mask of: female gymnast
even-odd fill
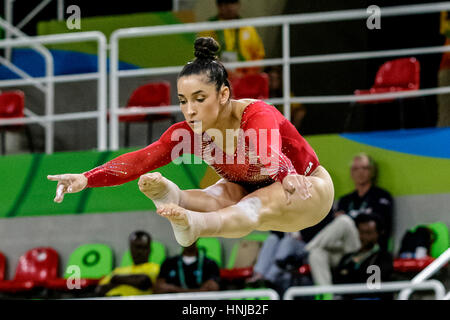
[[[111,186],[125,183],[139,178],[138,184],[140,191],[154,202],[158,213],[170,221],[177,241],[182,246],[188,246],[200,237],[212,237],[239,238],[255,230],[264,231],[273,230],[287,232],[297,231],[318,224],[330,210],[334,197],[334,189],[331,177],[319,161],[314,151],[291,123],[274,107],[259,100],[246,99],[238,100],[231,99],[231,90],[226,69],[215,57],[219,47],[213,38],[198,38],[195,42],[195,59],[184,66],[177,79],[178,98],[185,121],[174,124],[157,141],[142,149],[122,155],[96,168],[81,174],[49,175],[47,179],[58,182],[54,202],[62,202],[65,193],[75,193],[89,187]],[[222,177],[216,184],[204,189],[180,190],[178,186],[157,172],[147,173],[169,163],[184,153],[195,154],[211,166]],[[187,137],[182,143],[180,149],[180,137]],[[223,142],[221,138],[227,136],[227,141]]]

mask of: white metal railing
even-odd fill
[[[34,80],[32,76],[27,73],[23,70],[19,68],[8,60],[6,58],[0,57],[0,63],[15,73],[19,76],[26,80],[27,83],[34,86],[41,91],[41,92],[46,93],[46,88],[41,82]]]
[[[254,298],[267,297],[271,300],[279,300],[280,298],[279,294],[272,289],[257,289],[255,290],[235,290],[215,291],[203,292],[181,293],[157,294],[134,296],[108,297],[86,298],[88,300],[216,300],[233,299]]]
[[[53,142],[54,138],[53,125],[55,121],[79,120],[92,118],[97,119],[97,143],[99,152],[107,149],[107,128],[106,124],[107,106],[107,45],[106,38],[103,33],[95,31],[84,32],[31,37],[18,39],[6,39],[0,41],[0,48],[24,46],[40,44],[51,44],[75,42],[88,41],[93,41],[97,42],[97,55],[98,69],[97,73],[88,75],[75,75],[65,79],[65,81],[74,81],[89,78],[98,80],[97,91],[97,111],[69,113],[55,115],[53,108],[54,92],[51,93],[51,104],[47,105],[44,116],[40,116],[32,115],[26,118],[18,118],[4,119],[0,120],[0,125],[7,125],[23,123],[42,123],[51,124],[52,129],[46,136],[46,153],[53,153]],[[33,83],[34,81],[51,82],[55,80],[53,69],[51,74],[40,80],[32,79],[10,81],[5,81],[7,85],[22,83],[27,84]],[[3,86],[3,81],[0,81],[0,87]]]
[[[418,283],[413,283],[409,281],[385,282],[380,283],[379,287],[373,288],[370,287],[366,284],[344,284],[325,286],[315,286],[293,287],[289,288],[283,295],[283,300],[293,300],[294,297],[299,296],[309,296],[318,294],[329,293],[345,294],[366,293],[393,292],[404,289],[423,290],[433,290],[435,293],[435,300],[443,300],[445,293],[445,289],[442,283],[437,280],[430,280]],[[403,300],[403,298],[399,296],[398,300]]]
[[[283,94],[284,114],[286,118],[290,119],[290,102],[311,103],[347,102],[398,97],[410,97],[439,94],[450,93],[450,87],[423,89],[411,92],[376,94],[366,97],[350,95],[309,97],[290,97],[291,87],[290,64],[339,61],[362,59],[390,56],[397,56],[411,54],[426,54],[450,51],[450,46],[366,52],[332,54],[301,57],[290,57],[290,25],[362,19],[367,19],[369,15],[366,9],[349,10],[253,18],[227,21],[205,22],[176,25],[118,29],[111,34],[110,41],[110,107],[111,111],[110,128],[110,149],[117,150],[119,146],[119,133],[118,118],[119,114],[146,113],[154,113],[163,111],[163,109],[148,111],[144,109],[131,111],[125,110],[119,110],[119,77],[127,77],[149,75],[175,74],[181,70],[182,66],[172,66],[161,68],[148,68],[137,70],[118,71],[119,55],[119,39],[164,35],[236,28],[250,25],[255,27],[282,26],[282,58],[243,62],[230,63],[224,64],[228,68],[273,65],[283,65]],[[387,7],[381,8],[381,17],[388,17],[406,15],[423,14],[450,10],[450,2],[438,2],[440,3]],[[175,110],[176,106],[169,106],[173,109],[164,109],[165,110]]]
[[[437,280],[429,280],[419,283],[412,283],[409,281],[385,282],[380,283],[379,288],[370,288],[365,284],[344,284],[325,286],[307,286],[291,287],[282,295],[282,300],[292,300],[298,296],[310,296],[318,294],[327,293],[347,294],[368,293],[395,292],[406,288],[416,290],[425,291],[434,291],[436,300],[446,300],[445,289],[442,283]],[[179,293],[157,294],[133,296],[107,297],[81,298],[81,300],[175,300],[215,300],[234,299],[257,298],[266,297],[272,300],[280,300],[279,294],[272,289],[257,289],[253,290],[230,290],[206,292]],[[398,300],[403,300],[399,296]]]
[[[74,82],[83,81],[96,80],[99,76],[99,72],[92,72],[83,74],[63,75],[58,75],[53,77],[53,83],[61,83]],[[47,77],[36,77],[32,79],[24,79],[4,80],[0,80],[1,87],[12,87],[21,86],[34,85],[45,82],[47,79]]]
[[[44,93],[45,107],[46,113],[50,114],[53,113],[54,107],[54,86],[53,82],[54,68],[54,64],[53,57],[48,49],[43,46],[39,43],[35,43],[30,46],[44,57],[45,63],[45,72],[46,76],[45,87],[32,80],[32,77],[12,64],[10,57],[6,57],[6,59],[1,59],[2,64],[3,64],[18,75],[25,79],[29,83],[34,85]],[[46,153],[53,153],[54,122],[48,122],[43,125],[45,129],[45,142]],[[23,39],[28,39],[28,36],[17,28],[13,26],[8,22],[0,18],[0,26],[5,29],[8,33]],[[6,46],[6,56],[8,56],[10,51],[8,50],[12,47]]]
[[[32,10],[30,11],[28,15],[24,18],[16,25],[15,26],[19,29],[21,29],[27,24],[43,9],[53,0],[43,0]]]
[[[161,68],[148,68],[136,70],[118,71],[119,39],[212,30],[216,30],[251,25],[256,27],[273,26],[282,26],[282,43],[283,51],[282,58],[243,62],[230,63],[224,64],[228,68],[274,65],[283,65],[283,98],[267,100],[272,103],[283,103],[285,116],[290,120],[290,103],[328,103],[347,102],[387,98],[410,97],[450,93],[450,87],[431,88],[408,92],[379,94],[364,97],[351,95],[303,97],[290,97],[290,64],[314,63],[363,59],[381,57],[420,54],[427,54],[450,51],[450,46],[377,51],[330,54],[296,57],[290,57],[290,25],[334,21],[365,19],[369,16],[366,9],[350,10],[265,17],[227,21],[207,22],[176,25],[121,29],[114,31],[110,39],[111,58],[110,63],[110,105],[111,111],[110,142],[110,149],[115,150],[119,148],[119,138],[118,117],[123,114],[171,112],[180,112],[178,105],[150,109],[142,108],[128,108],[124,110],[118,109],[119,77],[127,77],[149,75],[176,74],[181,70],[182,66],[172,66]],[[30,37],[29,41],[8,39],[0,41],[0,47],[6,48],[10,46],[33,45],[48,43],[69,42],[92,40],[99,41],[98,52],[99,69],[97,73],[62,76],[47,75],[43,78],[12,80],[0,81],[0,86],[34,85],[38,83],[80,81],[98,79],[98,112],[82,112],[60,115],[54,115],[52,105],[46,106],[46,116],[37,116],[30,113],[31,117],[25,120],[26,123],[45,123],[51,129],[55,121],[76,120],[98,117],[98,149],[103,150],[107,149],[106,124],[106,64],[106,41],[102,33],[96,32],[94,38],[85,38],[87,33],[76,33],[61,35]],[[450,10],[450,2],[381,8],[382,17],[430,13]],[[49,130],[46,140],[46,153],[53,153],[53,130]],[[24,119],[0,120],[0,124],[24,123]]]
[[[431,277],[442,268],[442,267],[450,261],[450,248],[443,253],[435,260],[418,274],[410,281],[415,284],[419,283],[423,283],[423,282]],[[399,297],[403,300],[407,300],[411,293],[411,290],[405,289],[400,292]]]

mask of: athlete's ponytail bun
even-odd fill
[[[194,45],[195,50],[194,54],[196,58],[194,60],[187,63],[179,74],[178,79],[185,76],[204,74],[207,83],[215,84],[217,92],[221,89],[223,85],[229,88],[231,93],[231,87],[228,78],[228,73],[222,64],[218,59],[217,55],[219,51],[220,47],[217,41],[210,37],[200,37],[195,40]]]
[[[212,60],[216,60],[217,58],[217,53],[219,50],[219,45],[213,38],[209,37],[200,37],[195,40],[194,47],[195,51],[194,54],[197,59]]]

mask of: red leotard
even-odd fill
[[[243,113],[240,126],[241,130],[234,155],[228,155],[205,133],[201,136],[193,132],[189,125],[185,121],[174,124],[163,134],[159,140],[140,150],[122,155],[96,168],[84,173],[88,180],[88,187],[111,186],[121,184],[137,179],[143,174],[165,165],[184,153],[193,153],[214,168],[217,173],[228,181],[237,183],[245,187],[249,192],[270,184],[276,181],[282,181],[286,175],[298,173],[309,176],[319,165],[319,161],[314,151],[296,129],[276,108],[257,99],[246,107]]]

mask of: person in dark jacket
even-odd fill
[[[220,271],[217,263],[213,260],[206,257],[204,250],[199,250],[196,241],[191,246],[183,248],[182,254],[166,259],[161,266],[159,275],[155,285],[154,293],[180,293],[193,292],[216,291],[220,290]]]
[[[355,218],[355,222],[358,229],[361,244],[361,248],[355,252],[349,253],[343,256],[333,274],[333,281],[335,284],[350,283],[363,283],[374,286],[382,282],[389,281],[393,270],[393,258],[391,254],[382,248],[379,244],[379,236],[382,232],[383,226],[379,219],[376,215],[360,214]],[[343,297],[353,299],[357,298],[380,299],[387,299],[392,298],[392,294],[380,293],[363,293],[352,295],[346,295]]]

